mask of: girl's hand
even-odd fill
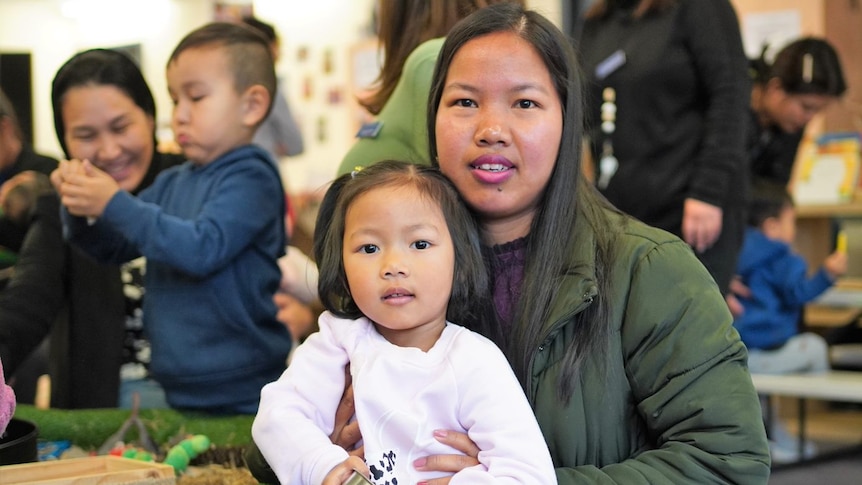
[[[350,421],[355,417],[355,412],[352,382],[348,364],[345,368],[345,390],[336,412],[333,431],[330,437],[331,442],[345,449],[350,455],[362,458],[364,457],[364,446],[356,446],[362,438],[358,422],[354,420]]]
[[[435,471],[456,473],[462,470],[479,464],[478,458],[479,447],[464,433],[448,430],[434,430],[434,438],[439,442],[447,445],[465,454],[441,455],[434,455],[417,459],[413,464],[415,469],[421,471]],[[445,485],[449,483],[451,476],[427,481],[426,485]]]
[[[351,456],[343,462],[332,469],[323,480],[322,485],[341,485],[347,481],[354,471],[358,472],[366,477],[366,478],[370,476],[370,471],[362,458],[354,456]]]

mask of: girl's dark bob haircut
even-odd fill
[[[320,276],[318,285],[319,297],[324,307],[336,316],[353,319],[364,316],[352,298],[345,271],[342,256],[346,213],[354,200],[359,196],[373,190],[388,187],[414,187],[421,196],[441,207],[454,248],[454,279],[447,312],[447,320],[456,323],[476,318],[471,312],[475,300],[488,291],[488,278],[481,252],[480,239],[476,222],[452,184],[437,168],[390,160],[376,163],[368,167],[343,175],[334,181],[325,195],[318,213],[314,236],[313,253],[319,267]]]

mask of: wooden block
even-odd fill
[[[112,456],[100,456],[4,466],[0,467],[0,485],[106,485],[111,484],[134,485],[176,485],[176,479],[173,467],[161,463],[147,462]]]

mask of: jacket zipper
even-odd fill
[[[582,296],[582,302],[571,312],[564,315],[555,322],[537,349],[532,352],[529,362],[529,369],[527,387],[530,391],[530,401],[532,405],[535,401],[535,393],[533,389],[533,368],[537,354],[544,351],[556,334],[564,324],[572,319],[578,314],[586,309],[593,301],[598,292],[595,285],[591,285],[588,289]]]

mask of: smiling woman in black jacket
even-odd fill
[[[40,197],[11,280],[0,294],[0,353],[7,378],[50,333],[51,406],[61,408],[92,408],[115,407],[119,404],[120,371],[122,363],[137,360],[126,344],[137,345],[142,340],[126,337],[135,333],[135,316],[140,307],[140,288],[124,290],[124,284],[131,284],[129,272],[121,276],[123,268],[99,263],[64,241],[59,214],[59,201],[55,193]],[[55,77],[52,88],[55,127],[60,144],[68,158],[87,159],[110,172],[123,189],[135,193],[151,184],[160,171],[183,161],[182,156],[159,153],[156,149],[155,128],[155,104],[150,90],[137,66],[124,55],[113,51],[94,49],[75,55],[62,66]]]

